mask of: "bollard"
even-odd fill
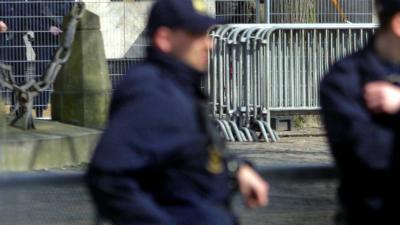
[[[54,84],[54,92],[52,96],[52,118],[57,121],[91,128],[100,129],[104,127],[106,122],[111,93],[111,87],[105,55],[103,40],[100,30],[99,16],[87,10],[78,25],[74,41],[70,58],[63,67]],[[64,21],[64,25],[68,23],[71,18],[67,16]]]

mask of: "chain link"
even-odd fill
[[[70,13],[71,19],[68,23],[63,42],[58,49],[52,61],[49,65],[39,81],[29,80],[24,85],[18,85],[15,81],[12,71],[11,66],[0,62],[0,85],[15,92],[17,97],[17,102],[11,115],[12,119],[11,120],[10,125],[14,125],[20,119],[24,117],[28,118],[23,125],[25,129],[29,129],[34,128],[32,114],[33,98],[49,88],[54,82],[63,64],[67,62],[71,54],[71,48],[74,41],[78,23],[85,13],[86,5],[82,2],[76,2],[73,7]]]

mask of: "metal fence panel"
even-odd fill
[[[365,44],[372,35],[374,29],[368,28],[348,28],[339,26],[336,28],[295,28],[277,29],[270,32],[266,38],[267,42],[266,51],[267,56],[266,74],[270,80],[266,87],[268,99],[265,103],[269,110],[308,110],[319,109],[319,84],[323,76],[334,62],[359,49]]]
[[[211,61],[209,75],[204,83],[205,89],[211,97],[211,113],[216,120],[226,139],[231,141],[256,140],[259,132],[265,141],[276,141],[280,138],[270,127],[270,111],[307,110],[314,110],[319,109],[319,84],[323,76],[334,62],[364,46],[374,31],[376,25],[369,24],[356,24],[352,25],[340,24],[311,25],[305,24],[272,24],[270,25],[241,25],[221,26],[211,32],[215,47],[210,54]]]

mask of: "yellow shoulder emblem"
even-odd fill
[[[213,174],[219,174],[223,172],[224,170],[224,165],[222,157],[220,151],[213,146],[210,146],[208,149],[209,156],[208,159],[207,167],[206,167],[209,172]]]

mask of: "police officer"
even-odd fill
[[[94,153],[87,175],[87,180],[94,200],[102,217],[111,220],[113,224],[180,225],[232,225],[237,222],[229,207],[229,197],[236,181],[246,203],[250,207],[266,206],[267,202],[267,184],[248,163],[232,156],[227,156],[222,152],[224,145],[216,134],[207,116],[206,106],[206,98],[200,90],[200,81],[207,70],[208,60],[208,51],[212,43],[206,31],[217,22],[206,14],[206,8],[203,0],[160,0],[155,2],[149,16],[147,29],[153,45],[148,50],[148,57],[143,63],[128,71],[120,85],[114,93],[110,113],[109,123]]]
[[[361,224],[365,225],[374,224],[400,224],[397,207],[400,201],[399,173],[400,133],[400,93],[398,85],[400,69],[400,0],[377,0],[376,4],[380,22],[380,27],[367,46],[360,51],[336,63],[324,79],[321,85],[321,104],[330,144],[340,175],[340,186],[338,192],[341,208],[337,214],[337,224]]]

